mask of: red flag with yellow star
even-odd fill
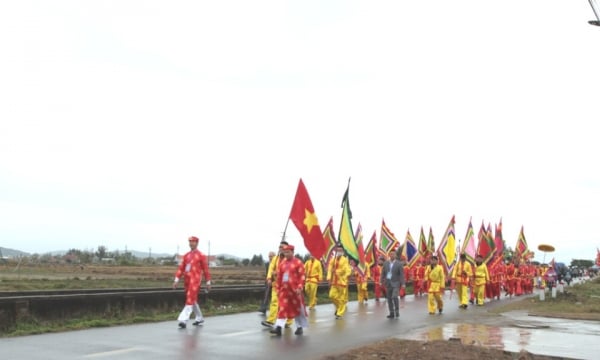
[[[303,181],[300,179],[292,208],[289,217],[292,221],[304,239],[304,244],[309,253],[319,260],[325,253],[327,249],[327,245],[324,239],[311,201]]]

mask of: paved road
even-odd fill
[[[385,301],[377,303],[371,299],[367,305],[350,302],[347,315],[341,320],[334,320],[333,304],[320,305],[309,314],[310,325],[303,336],[295,336],[292,329],[286,329],[280,338],[271,336],[266,328],[259,324],[263,318],[257,313],[247,313],[207,318],[204,326],[179,330],[175,321],[84,330],[71,332],[0,339],[0,358],[5,359],[64,359],[178,359],[268,359],[283,358],[287,360],[300,359],[316,359],[324,355],[344,352],[349,349],[390,337],[409,337],[424,329],[442,327],[449,323],[457,323],[486,313],[485,307],[471,307],[467,310],[459,310],[455,295],[451,300],[448,292],[445,297],[446,305],[443,315],[427,315],[426,297],[418,298],[407,296],[401,303],[400,319],[389,320],[385,317],[388,313]]]

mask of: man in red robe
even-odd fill
[[[173,287],[175,289],[182,275],[184,279],[184,285],[186,296],[185,305],[178,318],[179,328],[185,329],[187,325],[187,321],[190,317],[191,313],[194,312],[196,318],[192,325],[201,325],[204,321],[203,315],[198,304],[198,295],[203,275],[203,273],[206,280],[207,291],[211,288],[211,276],[208,267],[208,262],[206,256],[197,249],[199,239],[195,235],[188,238],[190,251],[185,254],[179,266],[174,278]]]
[[[378,259],[376,264],[374,264],[371,270],[371,277],[374,283],[374,291],[375,301],[378,302],[380,297],[385,297],[385,287],[382,285],[380,280],[382,264],[386,260],[384,256],[380,256]]]
[[[273,329],[269,331],[277,336],[281,336],[283,328],[288,318],[295,318],[296,328],[295,335],[303,335],[303,328],[308,326],[303,291],[305,283],[305,268],[303,262],[294,256],[294,245],[284,245],[283,250],[284,259],[280,263],[277,269],[277,290],[279,307],[276,321]]]

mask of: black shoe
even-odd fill
[[[392,313],[388,315],[387,317],[388,319],[392,319],[396,316]]]
[[[204,323],[204,319],[199,319],[201,320],[197,320],[192,323],[192,325],[197,326],[202,325]]]
[[[303,333],[303,329],[304,328],[301,327],[297,328],[294,334],[297,335],[302,335]]]
[[[441,313],[442,315],[442,311],[444,310],[440,309],[438,310],[440,315]]]
[[[184,322],[179,322],[178,326],[180,330],[181,329],[185,329],[186,327],[186,323]]]
[[[337,320],[341,319],[341,316],[337,315],[335,315],[335,319]]]
[[[395,315],[396,318],[399,318],[399,312],[396,312]]]
[[[275,334],[277,336],[281,336],[282,334],[282,330],[281,326],[278,326],[274,328],[269,331],[271,334]]]
[[[261,322],[261,326],[262,325],[266,327],[273,327],[274,324],[268,321],[264,320]]]
[[[470,304],[474,304],[474,300],[472,299],[470,299],[469,302]]]
[[[287,322],[284,327],[286,328],[286,329],[291,327],[291,324],[287,324]]]

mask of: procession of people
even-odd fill
[[[470,304],[483,307],[486,301],[499,300],[503,295],[509,297],[532,293],[535,287],[542,288],[553,285],[555,279],[552,274],[553,269],[544,264],[537,266],[529,261],[497,261],[487,264],[479,253],[472,261],[463,252],[450,272],[440,264],[438,256],[434,254],[415,262],[410,266],[400,248],[395,248],[387,254],[380,254],[371,266],[359,266],[353,258],[349,260],[341,243],[337,243],[328,259],[322,260],[310,255],[304,263],[293,245],[281,240],[278,253],[269,252],[269,261],[266,267],[265,297],[258,311],[267,317],[260,323],[269,328],[272,335],[281,336],[283,329],[296,325],[295,335],[302,335],[308,326],[307,313],[314,310],[317,303],[317,291],[320,284],[328,286],[328,296],[333,306],[335,320],[343,319],[349,299],[349,284],[354,280],[358,303],[366,305],[371,299],[378,301],[385,298],[389,311],[388,319],[400,319],[399,301],[406,293],[406,286],[410,281],[415,298],[427,293],[427,313],[443,315],[444,304],[443,295],[448,287],[451,293],[456,292],[460,309],[467,309]],[[198,238],[192,235],[189,239],[190,251],[184,255],[175,275],[173,289],[183,278],[185,291],[185,304],[177,320],[179,328],[185,329],[190,318],[194,313],[193,326],[204,324],[204,318],[198,302],[198,295],[203,278],[208,292],[211,288],[211,277],[206,256],[198,250]],[[374,296],[369,296],[368,283],[373,283]]]

